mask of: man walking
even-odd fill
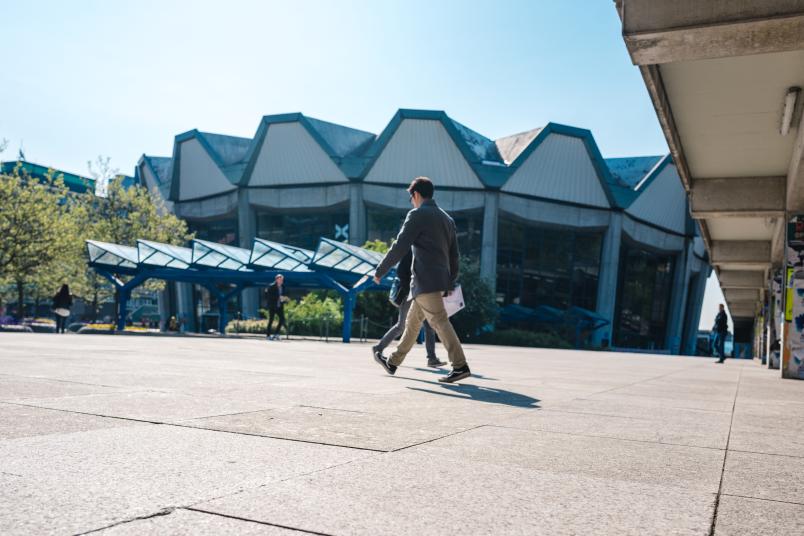
[[[287,330],[284,313],[284,303],[289,300],[284,294],[284,289],[283,285],[284,279],[284,275],[276,274],[274,282],[267,288],[267,302],[269,314],[266,331],[266,337],[270,340],[279,340],[280,329],[283,327]],[[271,328],[275,314],[278,318],[277,328],[275,335],[271,335]]]
[[[725,359],[725,342],[728,331],[728,324],[727,313],[726,315],[724,304],[720,304],[718,313],[716,316],[713,330],[715,335],[713,344],[715,353],[719,356],[717,363],[723,363]]]
[[[449,375],[439,379],[440,382],[451,383],[467,378],[471,375],[459,340],[448,318],[442,298],[454,289],[459,267],[457,238],[454,221],[433,201],[434,185],[427,177],[417,177],[407,189],[413,208],[408,214],[395,242],[376,269],[374,280],[378,285],[382,277],[413,248],[413,274],[410,292],[412,302],[407,316],[404,333],[395,351],[387,359],[379,352],[373,352],[374,359],[390,374],[394,374],[414,344],[425,318],[437,333],[448,353],[448,357],[453,369]]]
[[[398,319],[397,323],[390,328],[376,345],[372,347],[373,353],[381,354],[388,345],[397,337],[403,333],[408,312],[412,303],[409,299],[412,274],[412,268],[413,254],[411,249],[399,263],[396,273],[399,284],[399,290],[393,298],[393,304],[399,308]],[[426,320],[423,324],[425,333],[425,344],[427,359],[427,367],[437,368],[447,364],[438,359],[435,353],[435,332]]]

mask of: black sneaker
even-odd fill
[[[388,363],[388,358],[384,357],[381,352],[373,350],[373,356],[375,361],[383,367],[388,374],[394,375],[397,369],[397,366],[392,365]]]
[[[433,357],[435,358],[428,358],[427,365],[428,367],[435,368],[441,367],[447,364],[446,362],[441,361],[437,358]]]
[[[471,376],[471,372],[467,364],[461,368],[453,369],[447,376],[438,379],[439,382],[446,383],[453,383]]]

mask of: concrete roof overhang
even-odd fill
[[[754,316],[746,300],[761,301],[770,269],[783,263],[785,215],[804,210],[804,128],[799,128],[804,93],[799,95],[788,134],[780,133],[785,96],[791,87],[804,87],[804,0],[773,0],[728,2],[615,0],[623,25],[623,36],[633,63],[639,67],[690,201],[692,216],[699,220],[709,255],[726,290],[738,283],[740,289],[756,289],[756,294],[725,292],[733,316]]]

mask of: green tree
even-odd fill
[[[37,281],[55,277],[60,270],[59,263],[74,237],[75,229],[71,211],[72,205],[61,177],[55,177],[51,171],[43,182],[20,172],[19,166],[9,175],[0,175],[0,263],[0,280],[14,287],[18,305],[17,316],[20,321],[24,318],[24,302],[26,288]]]
[[[463,340],[471,339],[480,333],[483,327],[494,324],[498,315],[498,308],[493,291],[490,286],[480,275],[479,262],[468,257],[461,257],[459,279],[466,307],[452,317],[451,321],[459,337]]]
[[[171,244],[182,245],[192,238],[185,222],[166,210],[161,199],[144,187],[136,186],[124,188],[120,180],[112,180],[107,183],[105,198],[89,193],[84,196],[82,206],[77,212],[81,213],[79,229],[82,249],[84,240],[89,239],[136,247],[137,238]],[[84,296],[93,304],[94,315],[97,315],[98,303],[113,293],[111,286],[91,269],[87,268],[77,285],[77,294]],[[142,287],[149,291],[161,290],[164,286],[163,281],[150,281]]]

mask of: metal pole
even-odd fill
[[[354,297],[351,292],[343,293],[343,321],[342,338],[344,343],[349,343],[351,336],[351,325],[353,316],[354,302]]]
[[[124,331],[125,329],[127,313],[127,303],[129,299],[130,295],[130,289],[120,288],[118,294],[119,298],[118,302],[119,310],[118,308],[117,327],[117,331]]]

